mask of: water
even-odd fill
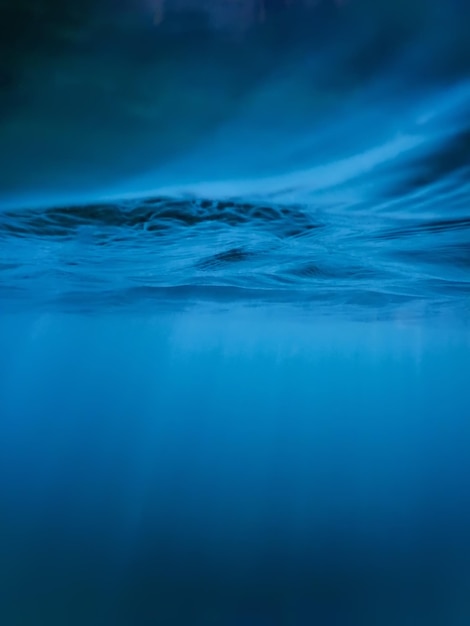
[[[3,308],[7,309],[70,310],[155,310],[170,303],[225,302],[274,303],[347,315],[449,317],[465,320],[468,313],[469,267],[469,162],[470,52],[460,25],[468,15],[467,5],[431,3],[427,8],[382,7],[378,14],[372,7],[352,4],[332,12],[319,9],[296,20],[275,22],[233,40],[226,32],[202,33],[193,41],[187,32],[165,34],[146,22],[144,9],[137,13],[143,23],[111,28],[64,48],[62,56],[40,53],[35,64],[20,63],[15,82],[5,91],[0,143],[3,156],[0,225]]]
[[[378,318],[401,316],[407,318],[437,316],[466,322],[469,308],[470,272],[470,219],[462,209],[444,216],[415,214],[400,217],[400,212],[357,212],[350,208],[237,201],[153,199],[130,205],[97,205],[82,207],[3,212],[0,218],[2,242],[3,310],[33,308],[40,310],[97,311],[121,310],[150,313],[169,306],[177,307],[210,303],[215,306],[241,302],[251,305],[273,304],[293,307],[307,313],[319,313]],[[461,196],[463,190],[453,190],[450,195]],[[456,197],[456,205],[464,199]]]
[[[466,28],[470,15],[466,2],[328,3],[303,11],[296,3],[279,14],[266,3],[265,22],[248,25],[234,13],[214,12],[214,25],[205,30],[201,14],[183,20],[169,12],[156,27],[151,2],[132,5],[84,4],[81,15],[60,14],[57,7],[34,23],[5,4],[0,13],[0,150],[0,619],[5,626],[200,625],[463,626],[470,616],[470,395],[468,388],[470,365],[470,56]]]

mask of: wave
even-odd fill
[[[448,310],[468,315],[470,151],[470,52],[463,26],[469,10],[465,2],[372,3],[367,0],[353,0],[336,8],[326,1],[311,9],[298,8],[236,33],[204,27],[194,18],[155,26],[143,5],[130,18],[103,6],[86,14],[72,37],[63,25],[45,33],[34,51],[28,43],[15,48],[8,37],[2,40],[2,50],[10,55],[9,77],[0,88],[0,146],[3,180],[0,191],[1,290],[4,307],[23,302],[49,307],[138,307],[169,302],[273,302],[336,310],[372,310],[381,316],[405,309],[410,315]],[[16,25],[10,12],[2,24]]]
[[[201,201],[187,198],[183,200],[157,199],[138,202],[28,211],[3,211],[0,216],[2,295],[4,308],[13,303],[78,310],[132,310],[211,303],[281,304],[319,312],[343,311],[388,316],[404,310],[408,316],[448,312],[468,313],[468,298],[470,291],[470,219],[465,216],[443,219],[423,218],[418,211],[413,219],[380,214],[359,217],[310,205],[264,205],[233,201]]]

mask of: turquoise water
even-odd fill
[[[325,3],[305,11],[296,3],[243,32],[233,16],[229,31],[202,27],[201,16],[167,17],[156,27],[149,2],[113,10],[104,1],[62,30],[61,20],[20,39],[15,14],[4,9],[0,92],[0,624],[7,626],[278,626],[464,626],[470,617],[470,210],[469,161],[470,59],[465,25],[470,18],[466,3]]]

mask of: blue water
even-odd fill
[[[152,20],[150,1],[114,10],[100,2],[77,32],[55,33],[8,48],[9,37],[0,40],[12,73],[0,85],[0,626],[311,626],[465,626],[470,618],[470,51],[467,38],[470,10],[465,1],[393,3],[354,0],[336,5],[325,0],[305,13],[294,6],[241,33],[232,16],[231,30],[196,30],[197,15],[184,23]]]

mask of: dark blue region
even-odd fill
[[[470,356],[468,332],[439,327],[302,322],[265,314],[234,316],[226,315],[96,316],[2,317],[0,371],[0,541],[0,622],[9,626],[81,624],[152,625],[317,624],[462,626],[469,618],[470,524],[469,446],[470,442],[468,378]]]
[[[355,0],[343,3],[325,0],[314,3],[293,2],[280,11],[266,1],[267,20],[255,22],[235,39],[226,29],[216,29],[201,17],[212,4],[184,1],[158,26],[153,19],[154,0],[82,2],[79,9],[75,2],[51,0],[3,0],[0,6],[0,148],[2,175],[0,202],[15,206],[56,205],[59,195],[66,204],[100,199],[108,193],[150,192],[169,181],[176,184],[189,173],[199,178],[233,176],[254,177],[293,170],[300,159],[308,164],[325,158],[316,145],[296,146],[297,139],[337,125],[362,110],[367,119],[358,123],[357,134],[363,138],[381,134],[374,115],[391,104],[396,117],[433,89],[445,95],[456,84],[469,79],[470,53],[466,28],[469,14],[468,3],[442,0],[406,2]],[[235,121],[240,124],[236,132],[242,145],[226,139],[210,158],[194,154]],[[327,147],[341,147],[349,141],[342,133],[329,141]],[[206,170],[202,174],[198,160],[206,160]],[[178,161],[193,156],[189,164]],[[333,119],[323,119],[327,111]],[[250,106],[256,109],[250,118]]]
[[[214,27],[201,3],[168,11],[159,22],[154,1],[0,0],[0,626],[467,626],[470,619],[470,341],[469,336],[470,288],[470,86],[469,6],[467,0],[263,2],[265,15],[242,28],[231,19]]]

